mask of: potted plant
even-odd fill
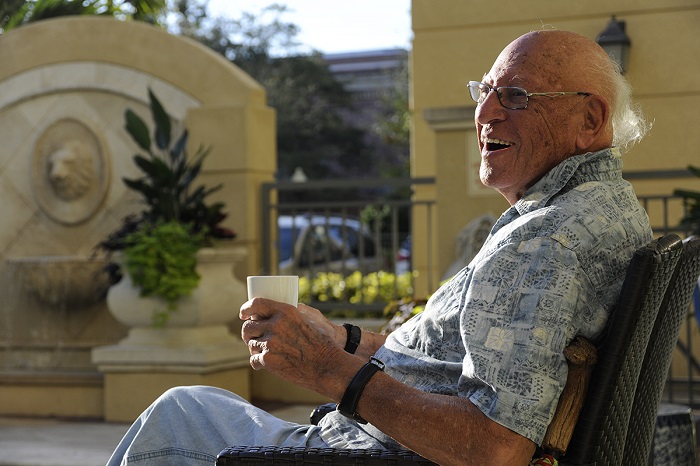
[[[165,325],[182,300],[191,296],[200,284],[199,255],[203,248],[212,246],[215,239],[234,239],[234,231],[222,227],[221,223],[226,216],[223,212],[224,203],[207,203],[207,197],[222,186],[208,187],[195,184],[209,150],[200,147],[192,158],[187,155],[188,132],[185,128],[174,138],[171,119],[153,92],[149,89],[150,108],[153,121],[153,138],[145,121],[128,108],[125,113],[125,129],[143,153],[134,154],[133,161],[143,174],[137,178],[122,178],[127,187],[139,194],[144,208],[140,213],[125,217],[121,226],[100,243],[99,248],[110,253],[120,250],[121,262],[110,267],[114,285],[108,294],[108,304],[111,309],[110,295],[116,286],[138,288],[140,297],[148,299],[147,308],[152,308],[149,318],[155,325]]]

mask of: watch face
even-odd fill
[[[369,363],[374,365],[378,367],[380,369],[379,370],[383,371],[385,367],[385,364],[380,360],[372,356],[370,359]]]

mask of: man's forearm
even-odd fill
[[[535,447],[533,442],[489,419],[474,405],[468,400],[460,397],[434,394],[421,391],[400,382],[382,372],[378,372],[366,384],[359,399],[357,414],[407,448],[441,465],[527,465],[533,455]],[[340,401],[351,380],[367,360],[341,352],[333,356],[334,364],[326,367],[325,376],[316,379],[317,385],[312,388],[336,401]]]
[[[375,354],[379,348],[383,345],[387,337],[388,336],[363,330],[360,342],[355,354],[359,356],[367,359]]]
[[[382,373],[378,373],[368,383],[360,399],[357,412],[369,422],[408,448],[442,465],[490,465],[527,465],[534,452],[534,443],[489,419],[470,401],[458,397],[427,393],[407,386]]]

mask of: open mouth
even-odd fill
[[[504,140],[489,138],[484,139],[484,146],[487,150],[491,152],[500,150],[505,149],[513,145],[513,143]]]

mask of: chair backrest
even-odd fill
[[[646,465],[651,448],[658,409],[673,353],[683,322],[686,318],[690,301],[700,273],[700,237],[692,237],[684,240],[684,248],[660,308],[644,358],[630,418],[624,454],[625,464],[636,465]]]
[[[587,464],[612,465],[623,464],[622,460],[630,414],[644,354],[664,295],[683,248],[683,243],[677,235],[668,234],[637,250],[632,259],[616,306],[609,320],[598,351],[598,362],[595,367],[584,405],[566,454],[559,463],[568,464]]]

